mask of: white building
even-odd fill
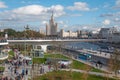
[[[115,43],[120,43],[120,32],[116,32],[118,33],[114,33],[112,34],[107,38],[108,42]]]
[[[67,31],[67,32],[62,29],[60,32],[59,36],[62,38],[77,38],[78,35],[77,32]]]
[[[106,39],[114,33],[118,32],[117,28],[113,27],[111,28],[101,28],[100,32],[99,33],[100,38],[105,38]]]
[[[100,31],[92,31],[91,34],[91,38],[98,38],[99,32]]]
[[[78,31],[78,38],[88,38],[88,32],[86,31]]]
[[[39,33],[41,34],[45,34],[44,30],[42,29],[40,29]]]
[[[99,33],[100,38],[107,38],[109,34],[109,28],[101,28],[100,32]]]

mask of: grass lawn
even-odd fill
[[[32,60],[34,64],[38,64],[45,63],[46,59],[47,58],[33,58],[33,60]]]
[[[47,58],[60,58],[67,59],[71,59],[67,57],[60,54],[45,54],[44,57]]]
[[[87,70],[95,72],[99,72],[103,73],[104,71],[97,69],[93,67],[91,67],[85,64],[75,60],[74,59],[71,65],[72,68],[74,69]],[[34,64],[38,64],[45,63],[47,57],[48,58],[58,58],[69,59],[71,59],[67,57],[60,54],[46,54],[45,53],[44,58],[33,58],[33,62]]]
[[[1,67],[0,65],[0,71],[4,71],[5,67]]]
[[[86,69],[90,68],[90,71],[97,72],[105,72],[103,71],[102,71],[93,67],[89,68],[91,67],[87,65],[78,61],[74,60],[73,61],[72,65],[71,63],[72,68],[77,69],[84,70],[88,70]],[[44,54],[45,58],[58,58],[69,59],[71,59],[67,57],[60,54],[45,54],[45,56]]]
[[[86,77],[87,79],[88,80],[108,80],[106,79],[108,78],[94,75],[86,75],[82,73],[77,72],[73,72],[67,71],[69,72],[65,71],[52,71],[54,72],[50,72],[44,75],[40,76],[34,78],[33,80],[85,80]],[[113,79],[109,78],[109,80],[115,80],[117,79]]]
[[[77,69],[84,70],[88,70],[89,68],[89,71],[98,72],[105,72],[103,71],[102,71],[93,67],[91,67],[85,64],[75,60],[74,59],[72,65],[71,63],[72,68]]]
[[[33,58],[33,63],[38,64],[45,63],[47,57],[48,58],[57,58],[70,59],[60,54],[46,54],[45,53],[44,58]]]
[[[12,50],[8,52],[9,55],[14,56],[14,50],[13,52]]]

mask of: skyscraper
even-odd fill
[[[46,35],[49,36],[57,36],[57,25],[58,27],[57,23],[54,22],[54,18],[53,13],[50,20],[49,19],[49,24],[46,24]]]

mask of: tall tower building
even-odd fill
[[[48,24],[46,24],[46,35],[50,35],[50,28]]]
[[[51,19],[49,20],[49,24],[50,25],[46,24],[46,35],[49,36],[57,36],[57,25],[58,27],[57,23],[54,22],[54,15],[52,13]]]

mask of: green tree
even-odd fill
[[[7,32],[10,38],[11,37],[16,37],[17,35],[15,30],[13,29],[8,28],[7,30],[6,28],[4,32]]]

